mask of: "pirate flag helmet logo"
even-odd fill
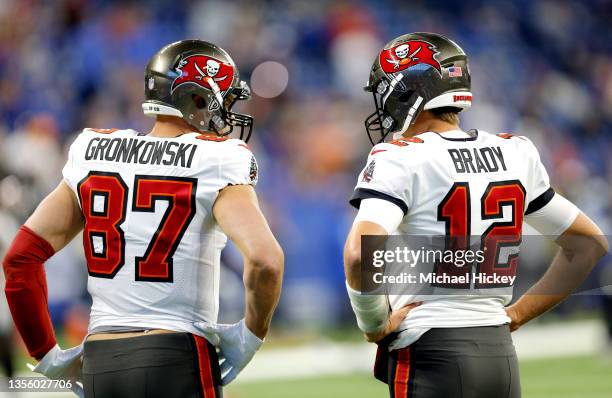
[[[194,83],[208,89],[213,89],[211,81],[215,83],[221,92],[225,92],[232,84],[234,76],[234,68],[229,64],[217,59],[204,55],[197,54],[188,56],[180,61],[176,69],[180,73],[173,82],[171,89],[173,91],[182,84],[189,83]]]
[[[440,62],[434,57],[439,53],[434,45],[428,42],[421,40],[410,40],[394,46],[390,48],[382,50],[379,55],[379,61],[382,69],[387,73],[394,73],[411,67],[420,64],[426,64],[432,66],[441,74],[441,67]]]

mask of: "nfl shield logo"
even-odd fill
[[[372,160],[366,167],[363,173],[362,178],[362,182],[369,182],[372,180],[375,166],[375,160]]]

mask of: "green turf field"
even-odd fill
[[[573,357],[567,358],[526,361],[522,361],[521,366],[522,389],[524,398],[612,398],[612,360],[607,363],[599,359],[590,357]],[[227,389],[227,398],[322,398],[386,397],[386,385],[376,381],[368,375],[347,375],[293,380],[238,383]]]

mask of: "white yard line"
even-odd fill
[[[376,345],[364,343],[338,343],[326,341],[322,341],[318,343],[311,343],[307,345],[290,349],[273,349],[259,353],[240,376],[240,381],[247,381],[289,378],[299,378],[313,376],[357,373],[370,371],[375,357]]]
[[[519,359],[532,359],[597,354],[606,348],[607,336],[605,324],[599,320],[590,320],[586,321],[558,323],[546,325],[536,325],[519,330],[512,334]]]

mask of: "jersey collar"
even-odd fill
[[[452,141],[461,141],[459,142],[475,141],[478,137],[478,130],[472,129],[465,132],[460,130],[454,130],[446,131],[442,133],[437,133],[435,134],[445,140]]]

